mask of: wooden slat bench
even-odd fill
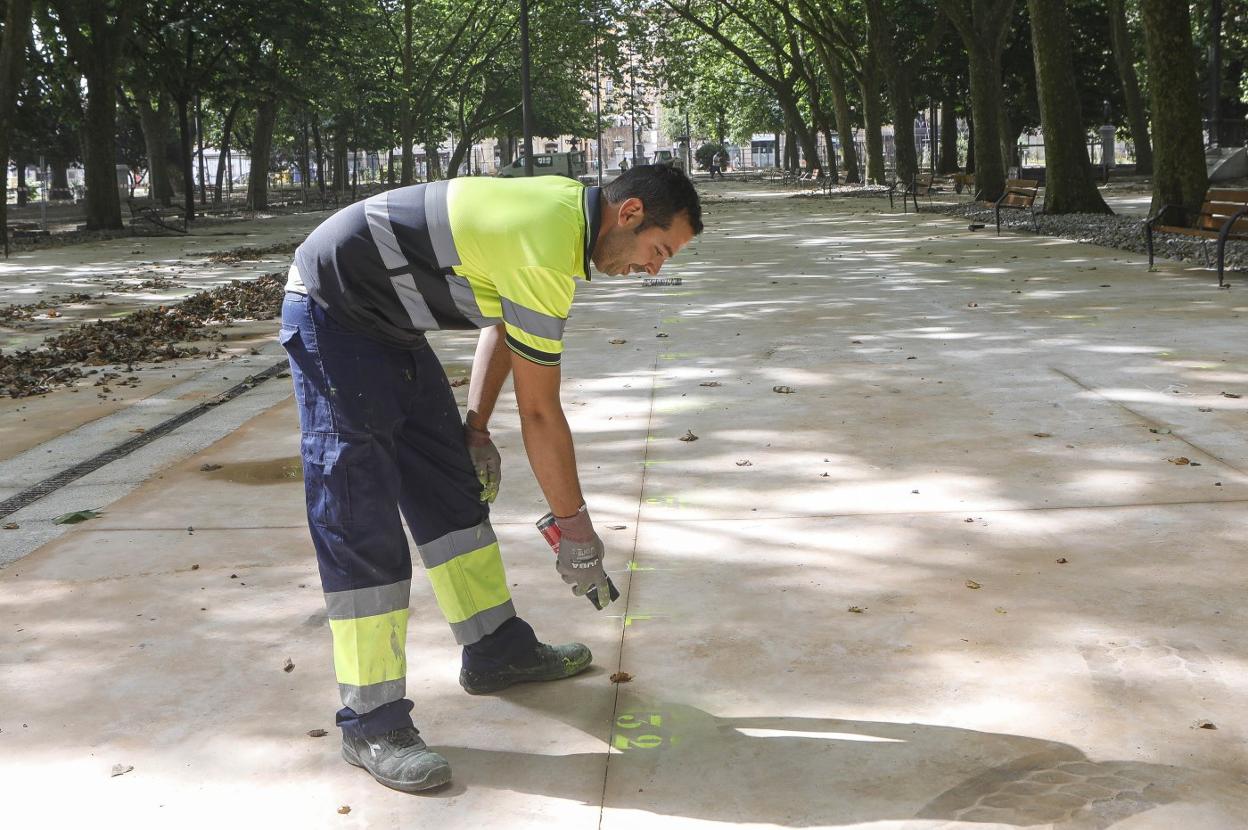
[[[1190,224],[1182,224],[1184,210],[1181,206],[1165,205],[1143,223],[1150,271],[1154,263],[1154,236],[1159,233],[1166,233],[1194,237],[1201,240],[1201,249],[1208,267],[1208,256],[1204,246],[1208,239],[1216,239],[1217,270],[1219,287],[1226,287],[1224,280],[1224,267],[1225,245],[1228,240],[1248,241],[1248,189],[1211,188],[1205,195],[1201,210]],[[1181,224],[1161,224],[1168,218],[1177,219]]]
[[[142,199],[128,198],[127,205],[132,217],[132,222],[142,220],[150,223],[160,228],[184,234],[188,232],[185,219],[178,207],[164,207],[149,199]]]
[[[1034,207],[1034,203],[1039,191],[1039,181],[1032,179],[1007,179],[1003,193],[994,203],[997,236],[1000,234],[1000,220],[1002,208],[1024,210],[1029,211],[1035,232],[1040,233]]]

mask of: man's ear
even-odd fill
[[[621,204],[619,209],[618,220],[619,225],[625,228],[634,229],[644,221],[644,206],[641,200],[636,197],[630,197]]]

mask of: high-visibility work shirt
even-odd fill
[[[515,179],[461,178],[389,190],[340,210],[315,229],[295,252],[293,281],[301,282],[307,294],[346,326],[392,345],[409,348],[420,344],[429,330],[483,328],[504,322],[507,346],[524,358],[543,365],[559,364],[564,330],[578,279],[589,279],[590,257],[600,224],[600,190],[563,177],[549,176]]]

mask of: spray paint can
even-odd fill
[[[557,557],[561,536],[561,531],[552,513],[548,513],[536,522],[537,528]],[[596,588],[592,588],[585,594],[596,609],[601,610],[603,606],[598,602],[598,593]],[[610,596],[612,602],[619,599],[620,593],[608,575],[607,580]]]

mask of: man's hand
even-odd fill
[[[465,425],[465,441],[475,470],[482,487],[481,501],[492,503],[497,496],[501,481],[501,457],[490,436],[489,430],[481,430]]]
[[[594,530],[586,509],[583,505],[577,513],[569,517],[555,517],[561,533],[557,563],[557,570],[564,582],[573,586],[573,595],[580,596],[595,588],[600,611],[612,602],[607,575],[603,566],[605,551],[604,544]]]

